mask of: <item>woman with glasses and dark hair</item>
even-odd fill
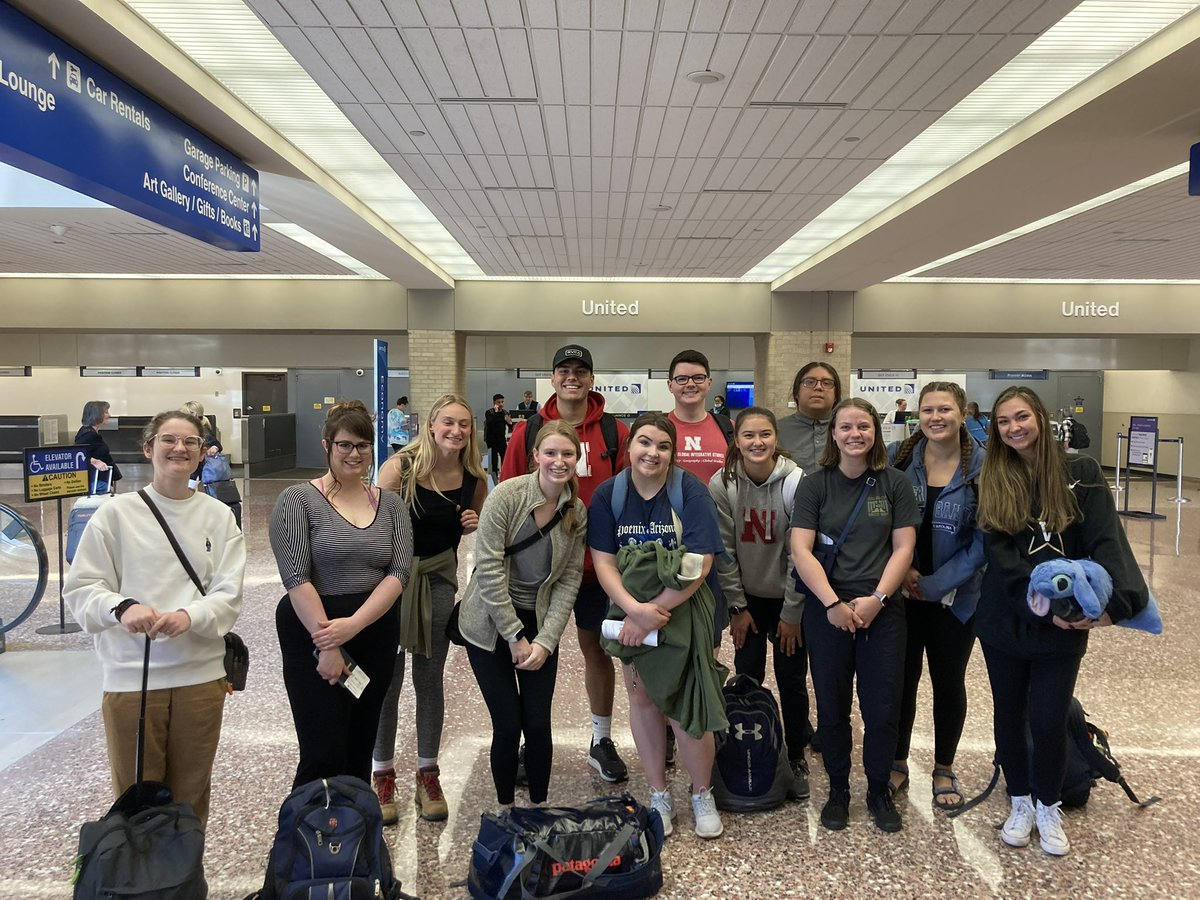
[[[832,410],[841,400],[842,387],[839,374],[833,366],[819,361],[812,361],[803,366],[794,377],[792,395],[796,408],[796,413],[779,420],[778,437],[779,443],[805,472],[815,471],[819,460],[825,451]]]
[[[798,487],[792,520],[791,547],[796,570],[807,589],[803,620],[816,696],[824,765],[829,778],[829,797],[821,813],[822,825],[832,831],[846,828],[849,816],[852,736],[850,717],[855,678],[864,729],[863,763],[868,783],[867,807],[877,827],[886,832],[898,832],[903,824],[888,785],[896,744],[905,649],[905,605],[899,590],[909,570],[920,520],[912,487],[902,472],[888,467],[878,414],[868,402],[853,397],[835,406],[820,469],[808,473]],[[815,554],[836,543],[846,536],[828,572]]]
[[[985,534],[987,569],[976,615],[976,629],[987,666],[993,696],[996,757],[1005,777],[1012,810],[1000,833],[1001,841],[1011,847],[1026,847],[1036,826],[1043,851],[1059,857],[1071,848],[1061,818],[1061,791],[1067,767],[1067,713],[1091,629],[1131,618],[1149,605],[1149,592],[1119,520],[1109,486],[1097,461],[1085,456],[1068,457],[1053,434],[1048,412],[1036,392],[1016,385],[1001,392],[992,411],[987,455],[980,477],[978,521]],[[1063,559],[1090,559],[1100,563],[1112,578],[1112,595],[1101,618],[1065,621],[1048,610],[1040,617],[1028,604],[1030,574],[1039,563]],[[1027,747],[1027,734],[1032,738],[1032,755]]]
[[[136,782],[136,747],[146,638],[156,639],[150,651],[143,778],[168,783],[177,802],[190,802],[203,825],[207,821],[213,763],[220,735],[225,695],[224,635],[231,631],[240,613],[246,553],[243,536],[227,506],[187,485],[203,446],[200,420],[184,411],[166,411],[151,419],[142,436],[143,452],[154,470],[144,495],[156,506],[205,589],[202,594],[190,577],[146,500],[134,493],[123,494],[98,508],[83,534],[63,590],[75,620],[92,636],[103,674],[102,710],[114,795],[119,796]]]
[[[293,786],[333,775],[350,775],[370,782],[372,752],[382,707],[392,676],[399,640],[399,619],[393,608],[408,580],[412,554],[412,528],[408,509],[399,495],[368,486],[365,481],[371,470],[374,427],[362,402],[350,401],[331,407],[325,423],[323,442],[329,469],[320,477],[282,491],[270,519],[270,539],[286,594],[277,604],[276,625],[283,657],[283,675],[299,743],[299,760]],[[359,679],[339,683],[353,672],[370,679],[358,698],[351,690]]]
[[[107,443],[99,432],[98,428],[110,419],[110,404],[106,401],[93,400],[85,403],[81,418],[81,426],[73,442],[88,449],[90,465],[102,473],[110,473],[106,478],[99,478],[100,483],[107,482],[114,484],[123,477],[121,471],[114,461]],[[99,493],[107,493],[106,488]]]

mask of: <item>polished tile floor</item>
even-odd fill
[[[1137,809],[1114,784],[1098,785],[1086,810],[1065,816],[1074,849],[1066,859],[1049,858],[1036,847],[1017,851],[1002,847],[995,829],[1008,812],[1002,790],[973,812],[953,822],[931,809],[928,777],[932,737],[926,690],[914,740],[912,788],[900,804],[906,825],[899,835],[880,834],[866,817],[862,773],[855,773],[851,826],[841,833],[825,832],[816,819],[827,788],[819,757],[813,757],[813,799],[761,814],[725,817],[725,836],[712,843],[694,837],[686,802],[664,855],[664,898],[816,897],[1200,897],[1200,842],[1195,825],[1200,798],[1200,678],[1195,661],[1200,628],[1186,609],[1200,572],[1200,504],[1159,503],[1165,521],[1127,521],[1131,541],[1162,608],[1168,631],[1160,638],[1113,628],[1094,636],[1077,691],[1089,713],[1106,728],[1134,789],[1164,798],[1146,811]],[[87,637],[37,635],[35,628],[58,620],[57,587],[54,579],[36,615],[10,633],[0,665],[0,898],[70,897],[68,881],[80,823],[101,816],[111,801],[98,703],[97,668]],[[259,886],[280,800],[286,795],[295,763],[295,740],[280,676],[272,613],[281,591],[266,535],[266,520],[283,481],[257,480],[244,487],[249,556],[244,613],[237,629],[247,639],[253,658],[249,689],[229,700],[218,758],[206,859],[212,898],[240,899]],[[460,897],[480,812],[496,805],[487,762],[487,715],[462,650],[453,647],[447,669],[447,719],[441,764],[451,817],[438,825],[417,820],[412,805],[403,805],[400,824],[386,831],[398,873],[408,891],[427,898]],[[580,659],[570,632],[564,640],[555,705],[556,755],[550,801],[570,805],[609,791],[586,764],[585,751],[590,734]],[[968,674],[971,709],[956,768],[966,791],[983,788],[991,772],[991,706],[981,654],[976,652]],[[22,505],[17,482],[0,482],[0,501],[22,508],[47,535],[52,561],[57,551],[53,506]],[[618,695],[617,741],[635,773],[628,787],[645,801],[647,790],[628,731],[625,701]],[[407,684],[401,702],[400,758],[415,766],[412,694]],[[1133,506],[1148,504],[1148,489],[1134,485]],[[685,775],[675,774],[675,794],[686,797]]]

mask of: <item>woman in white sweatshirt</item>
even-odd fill
[[[800,634],[803,596],[797,593],[791,571],[788,535],[796,487],[804,473],[778,444],[776,418],[770,410],[751,406],[736,416],[733,441],[727,449],[724,468],[713,476],[708,488],[716,503],[726,558],[717,557],[718,578],[729,610],[731,635],[735,650],[734,664],[737,674],[748,674],[761,684],[765,676],[768,644],[773,648],[774,667],[789,758],[795,781],[793,791],[798,800],[809,797],[809,771],[804,752],[812,737],[806,681],[807,662]]]
[[[154,417],[143,432],[143,452],[153,465],[153,481],[143,492],[120,494],[99,508],[85,530],[63,590],[74,619],[92,636],[103,671],[102,711],[115,797],[134,784],[138,723],[146,636],[152,639],[147,699],[144,779],[168,783],[177,802],[191,803],[203,827],[207,821],[213,763],[219,739],[225,698],[224,639],[240,614],[246,553],[243,536],[229,507],[206,494],[189,489],[188,482],[201,457],[203,444],[201,420],[186,411],[166,411]],[[150,502],[160,511],[203,586],[202,593],[192,581],[151,509]]]

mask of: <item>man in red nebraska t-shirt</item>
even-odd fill
[[[732,426],[727,418],[707,411],[706,404],[712,385],[708,359],[703,353],[690,349],[679,352],[672,361],[669,370],[668,387],[675,400],[675,408],[668,416],[676,429],[677,436],[675,460],[681,467],[693,473],[707,486],[714,474],[722,468]]]

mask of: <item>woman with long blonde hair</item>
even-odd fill
[[[1084,455],[1067,456],[1052,434],[1048,411],[1035,392],[1016,385],[1000,393],[992,412],[987,456],[980,477],[978,524],[984,530],[987,571],[976,615],[976,629],[986,662],[993,695],[996,756],[1005,776],[1012,811],[1001,831],[1001,840],[1010,847],[1027,847],[1036,824],[1042,849],[1050,855],[1064,856],[1071,848],[1061,820],[1061,790],[1066,771],[1067,713],[1091,629],[1133,617],[1149,604],[1148,591],[1116,513],[1109,487],[1097,461]],[[1030,577],[1035,566],[1050,560],[1088,558],[1100,564],[1112,578],[1114,590],[1102,617],[1068,622],[1049,611],[1043,617],[1033,613],[1027,601]],[[1032,758],[1026,745],[1026,723],[1033,742]]]
[[[397,492],[408,506],[414,533],[414,555],[412,575],[400,602],[401,635],[400,647],[379,725],[373,757],[373,783],[380,800],[386,824],[399,818],[395,800],[395,748],[399,696],[403,681],[406,651],[414,657],[412,678],[416,700],[417,759],[415,801],[422,819],[445,820],[448,810],[439,781],[438,756],[444,718],[443,673],[449,645],[445,630],[457,591],[457,549],[463,535],[475,531],[486,493],[486,481],[475,436],[473,412],[464,397],[447,393],[436,401],[418,434],[381,467],[377,482],[380,488]]]

